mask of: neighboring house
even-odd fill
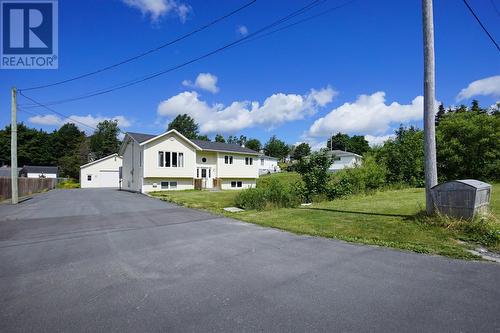
[[[215,142],[188,139],[174,129],[159,135],[153,135],[137,133],[126,133],[119,154],[123,157],[122,188],[128,190],[138,192],[146,192],[162,190],[182,190],[200,188],[238,189],[255,187],[258,176],[258,152],[238,145]]]
[[[340,150],[334,150],[328,152],[334,156],[334,160],[332,164],[329,169],[330,172],[335,172],[341,170],[345,168],[352,168],[357,165],[361,165],[362,161],[362,156],[354,153]]]
[[[80,188],[118,188],[120,185],[120,174],[119,170],[122,165],[122,158],[115,153],[95,161],[90,162],[80,167]]]
[[[11,169],[12,168],[3,166],[4,167],[0,167],[0,177],[11,177]],[[21,172],[22,168],[17,168],[18,172],[17,171],[18,178],[21,174]]]
[[[33,166],[25,165],[27,166],[23,166],[21,173],[22,178],[23,177],[32,178],[58,178],[59,172],[59,170],[57,166]]]
[[[258,157],[258,161],[259,175],[274,173],[279,172],[281,171],[279,166],[278,165],[278,158],[267,156],[262,154]]]

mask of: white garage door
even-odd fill
[[[119,172],[117,169],[116,171],[112,170],[100,170],[99,173],[99,187],[114,187],[118,188],[119,186]]]

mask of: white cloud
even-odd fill
[[[241,26],[238,26],[236,31],[242,36],[244,36],[248,35],[248,31],[249,32],[247,27],[243,25],[239,25]]]
[[[479,95],[488,96],[500,96],[500,75],[496,75],[482,79],[471,82],[466,88],[462,89],[456,97],[457,101],[468,99],[474,96],[481,96]]]
[[[179,2],[175,0],[121,0],[126,4],[131,7],[139,9],[144,15],[150,15],[150,17],[153,22],[158,20],[161,17],[169,13],[175,13],[183,23],[186,21],[188,15],[191,11],[191,7],[189,5]]]
[[[113,117],[107,117],[87,115],[85,116],[72,115],[67,118],[63,118],[52,114],[46,114],[48,115],[39,116],[39,115],[28,118],[28,122],[35,124],[49,126],[60,126],[66,123],[73,123],[81,128],[82,130],[89,131],[89,129],[81,124],[84,124],[91,127],[96,127],[98,123],[103,121],[112,119],[118,121],[118,126],[121,128],[126,128],[131,126],[131,121],[124,116],[120,115]]]
[[[369,135],[365,135],[365,139],[368,141],[369,145],[373,147],[374,146],[381,145],[386,141],[395,137],[395,135],[393,134],[390,134],[386,135],[377,136]]]
[[[206,102],[200,99],[196,92],[183,92],[159,103],[157,110],[158,116],[173,117],[179,114],[187,113],[195,119],[200,125],[200,132],[205,133],[211,133],[218,132],[233,133],[242,129],[258,125],[263,125],[267,128],[274,127],[286,122],[302,119],[317,112],[319,108],[329,103],[337,93],[330,86],[319,90],[312,90],[306,95],[276,93],[266,98],[262,104],[256,101],[234,101],[230,105],[214,104],[210,105]]]
[[[406,105],[395,102],[388,104],[385,103],[385,92],[377,92],[370,95],[360,95],[354,103],[346,103],[334,109],[325,116],[316,120],[311,126],[306,136],[317,137],[324,137],[339,132],[352,134],[375,135],[386,134],[393,124],[405,123],[422,119],[423,113],[423,96],[416,97],[411,103]]]
[[[218,77],[212,74],[208,73],[199,73],[194,83],[190,80],[186,80],[182,81],[182,85],[187,86],[185,87],[197,88],[208,91],[215,94],[216,93],[220,90],[218,86],[217,88]]]

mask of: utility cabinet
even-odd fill
[[[488,210],[491,196],[491,185],[487,183],[471,179],[457,180],[447,182],[434,186],[431,191],[436,208],[440,213],[457,218],[471,219],[477,214],[482,214]]]

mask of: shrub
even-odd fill
[[[303,190],[303,185],[299,182],[293,183],[295,184],[286,183],[275,177],[270,177],[267,181],[259,184],[258,187],[241,191],[235,198],[235,204],[239,207],[246,209],[251,209],[262,210],[268,208],[283,208],[296,207],[302,202],[303,198],[302,192]]]
[[[72,179],[68,179],[61,182],[56,185],[56,188],[61,189],[71,189],[80,188],[80,184],[79,183]]]

